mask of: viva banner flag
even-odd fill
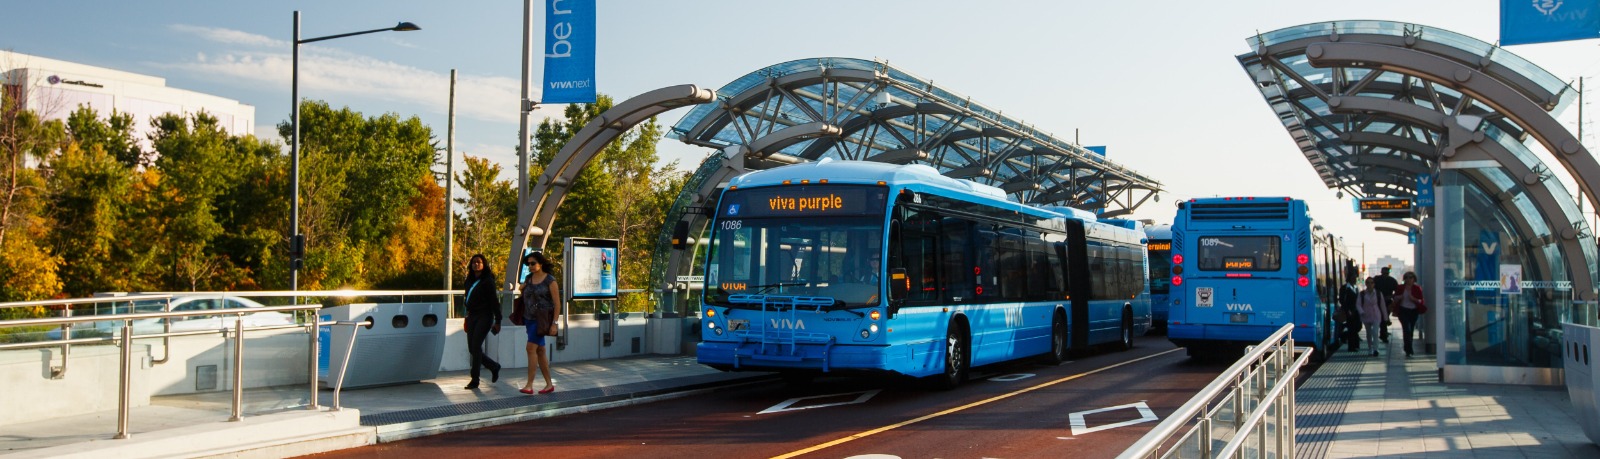
[[[1596,38],[1600,38],[1600,0],[1500,0],[1500,46]]]
[[[544,85],[541,103],[592,103],[596,101],[595,76],[596,41],[596,0],[547,0],[546,28],[544,50]]]

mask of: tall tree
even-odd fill
[[[85,151],[75,142],[70,144],[51,162],[53,172],[47,182],[50,199],[50,212],[53,222],[49,237],[51,249],[62,257],[61,275],[65,292],[74,297],[83,297],[99,291],[125,290],[129,276],[120,269],[115,252],[123,229],[128,225],[123,216],[131,187],[130,170],[97,145]]]
[[[47,199],[44,180],[30,162],[44,161],[47,154],[59,146],[65,135],[60,122],[45,122],[34,112],[22,108],[13,94],[0,95],[0,177],[0,301],[20,301],[46,299],[60,294],[61,283],[57,270],[61,260],[50,252],[46,238],[50,224],[44,213]],[[20,312],[0,310],[0,318],[9,318]]]
[[[457,221],[455,260],[466,260],[473,254],[484,254],[494,260],[507,254],[516,211],[515,190],[510,180],[498,180],[503,168],[484,158],[464,156],[465,170],[459,173],[456,182],[464,195],[455,200],[464,209]],[[462,267],[454,267],[459,271]]]
[[[323,101],[303,102],[301,109],[302,198],[301,227],[309,246],[301,288],[364,287],[374,280],[365,276],[371,251],[383,250],[413,200],[421,191],[416,183],[431,176],[430,167],[437,159],[437,149],[433,142],[431,130],[416,117],[404,119],[393,113],[369,118],[347,108],[334,110]],[[286,122],[279,124],[279,133],[288,139],[294,127]]]

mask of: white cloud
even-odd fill
[[[218,43],[269,48],[273,47],[285,49],[289,47],[289,41],[273,39],[265,36],[235,30],[198,26],[180,24],[168,25],[169,29],[173,31],[197,36],[205,40]]]
[[[419,106],[433,113],[448,113],[449,73],[436,72],[340,50],[312,45],[302,45],[299,71],[301,94],[313,99],[332,100],[352,96]],[[288,42],[232,30],[180,25],[173,25],[172,30],[195,35],[206,40],[225,45],[243,45],[247,47],[197,55],[193,61],[158,65],[243,86],[273,85],[287,88],[291,82],[293,63]],[[456,94],[456,111],[458,116],[486,121],[516,123],[519,115],[520,82],[513,78],[469,75],[458,75]],[[541,106],[534,115],[534,120],[562,116],[562,106]],[[276,46],[278,51],[245,48]]]

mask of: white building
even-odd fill
[[[149,151],[150,119],[168,113],[181,113],[187,116],[203,111],[217,118],[221,127],[232,135],[252,134],[255,123],[255,107],[234,100],[166,86],[164,78],[57,60],[0,50],[0,83],[4,84],[1,96],[25,101],[24,107],[34,111],[47,120],[64,120],[81,105],[88,104],[104,120],[113,110],[134,116],[134,131],[142,149]]]

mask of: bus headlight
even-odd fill
[[[864,329],[860,331],[860,336],[862,339],[866,339],[870,337],[870,333],[868,330]]]
[[[715,335],[720,336],[723,334],[723,330],[719,327],[717,325],[715,322],[707,321],[707,326]]]
[[[879,330],[879,326],[876,324],[871,324],[869,327],[870,332],[873,333],[877,333]]]

